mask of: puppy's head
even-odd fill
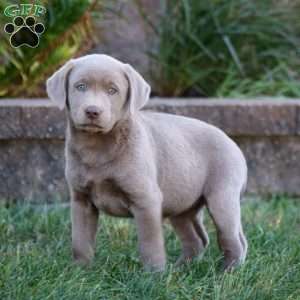
[[[135,71],[130,65],[122,63],[114,58],[104,55],[93,54],[69,61],[51,76],[47,81],[47,92],[50,99],[58,106],[62,109],[68,104],[69,114],[75,127],[79,130],[83,130],[89,132],[99,132],[106,133],[110,131],[118,121],[133,114],[144,106],[149,99],[150,87],[145,81],[140,74]]]

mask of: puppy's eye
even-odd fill
[[[108,90],[108,94],[111,95],[113,95],[117,93],[118,91],[116,88],[112,87],[111,86]]]
[[[79,91],[83,92],[87,90],[87,84],[83,83],[79,83],[75,85],[75,88]]]

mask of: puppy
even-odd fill
[[[47,91],[50,99],[62,109],[66,106],[67,126],[65,155],[66,159],[65,173],[71,197],[72,241],[73,256],[76,261],[84,264],[90,262],[94,254],[95,240],[99,214],[103,212],[113,216],[124,217],[133,217],[137,226],[140,256],[144,266],[147,270],[162,271],[165,267],[166,261],[162,225],[164,217],[169,219],[182,244],[182,252],[177,264],[188,261],[200,254],[208,244],[208,237],[202,221],[202,209],[206,206],[216,226],[219,245],[224,254],[224,266],[227,270],[244,261],[247,250],[247,244],[241,224],[240,199],[246,185],[247,177],[247,166],[243,155],[239,148],[225,133],[213,126],[195,119],[167,114],[141,110],[149,100],[150,87],[141,76],[131,66],[106,55],[93,54],[70,60],[47,80]]]

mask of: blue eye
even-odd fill
[[[83,92],[87,90],[87,84],[83,83],[80,83],[76,84],[75,88],[79,91]]]
[[[113,95],[119,91],[115,88],[114,87],[110,87],[108,90],[108,94],[111,95]]]

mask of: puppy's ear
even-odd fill
[[[61,110],[65,107],[67,98],[67,77],[73,66],[73,60],[70,60],[52,75],[47,81],[46,85],[47,93],[49,97]]]
[[[132,115],[135,112],[139,110],[148,102],[151,90],[150,86],[144,79],[131,65],[127,64],[124,65],[125,71],[125,73],[128,80],[129,85],[128,98],[129,111]]]

